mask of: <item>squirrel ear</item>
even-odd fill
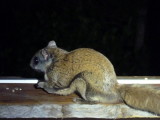
[[[54,48],[58,47],[57,46],[55,41],[53,40],[49,42],[47,47]]]
[[[49,55],[47,51],[44,49],[43,48],[41,52],[45,60],[47,60]]]

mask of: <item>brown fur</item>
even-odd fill
[[[62,95],[67,95],[72,93],[77,92],[82,96],[82,100],[76,99],[76,102],[81,102],[83,101],[96,103],[100,102],[105,103],[115,103],[119,102],[124,101],[129,105],[136,108],[149,111],[160,114],[160,92],[152,89],[148,89],[143,87],[139,87],[123,85],[118,85],[115,72],[113,66],[109,60],[105,56],[98,52],[92,49],[86,48],[82,48],[78,49],[68,52],[57,47],[54,41],[51,41],[47,47],[41,50],[32,58],[31,63],[31,67],[34,69],[40,70],[43,68],[45,75],[45,82],[38,82],[38,86],[43,89],[50,93]],[[36,55],[40,60],[45,62],[45,64],[42,62],[34,62]],[[52,63],[48,62],[52,58]],[[41,55],[42,52],[45,55]],[[44,58],[41,56],[45,56]],[[49,56],[49,58],[46,57]]]
[[[62,89],[55,92],[55,91],[52,93],[63,95],[67,95],[72,93],[76,91],[78,91],[84,100],[88,101],[97,102],[101,102],[112,103],[119,102],[121,99],[118,94],[117,90],[115,89],[117,84],[116,77],[113,66],[112,65],[108,59],[100,53],[95,51],[96,50],[85,48],[80,48],[82,49],[77,49],[68,53],[60,55],[62,57],[56,58],[56,62],[55,62],[49,66],[51,67],[48,68],[46,73],[49,80],[48,82],[50,82],[49,85],[52,83],[54,88],[55,87],[60,88],[64,88],[66,89]],[[55,54],[55,50],[57,51],[58,48],[54,49],[53,50],[52,48],[47,50]],[[60,54],[60,50],[58,54]]]
[[[121,85],[120,87],[119,85],[119,90],[120,94],[122,97],[122,98],[125,102],[127,104],[135,108],[142,109],[140,110],[145,110],[156,113],[156,114],[160,114],[160,90],[157,90],[153,88],[145,86],[135,85]]]

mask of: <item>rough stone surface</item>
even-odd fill
[[[0,118],[69,118],[73,117],[80,118],[119,118],[138,117],[155,117],[157,116],[150,113],[138,110],[133,109],[123,104],[109,105],[93,104],[95,105],[79,104],[71,104],[65,105],[47,104],[42,104],[40,105],[1,105],[0,108]]]

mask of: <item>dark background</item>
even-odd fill
[[[160,7],[159,0],[109,0],[1,0],[0,3],[0,24],[1,28],[0,45],[0,76],[11,76],[36,77],[37,73],[32,70],[29,66],[30,59],[36,51],[46,46],[50,40],[55,40],[59,47],[63,48],[69,51],[77,48],[84,47],[92,48],[102,53],[110,59],[115,68],[117,75],[160,75],[160,63],[159,65],[160,57],[159,49],[160,33]]]

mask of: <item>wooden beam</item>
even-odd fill
[[[122,103],[112,104],[79,104],[72,102],[73,98],[78,97],[78,96],[74,94],[67,96],[60,96],[46,93],[46,92],[40,89],[35,89],[34,85],[32,84],[0,84],[0,118],[102,118],[113,119],[120,118],[141,117],[156,117],[156,115],[146,112],[138,110],[133,109]]]

